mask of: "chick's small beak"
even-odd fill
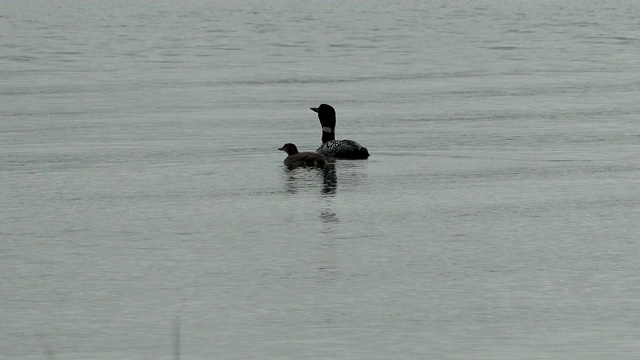
[[[310,108],[311,110],[317,113],[318,113],[318,108]]]

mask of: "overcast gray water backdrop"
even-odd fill
[[[0,1],[0,194],[0,359],[171,359],[172,320],[180,317],[182,359],[316,358],[365,359],[636,359],[640,350],[640,159],[640,3],[635,1],[268,1]],[[320,125],[311,107],[331,103],[338,112],[337,137],[356,140],[371,150],[369,161],[337,161],[331,172],[283,169],[279,147],[287,141],[309,151],[320,145]]]

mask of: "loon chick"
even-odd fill
[[[326,158],[321,154],[313,152],[299,152],[295,144],[290,143],[286,143],[280,148],[278,150],[287,152],[288,157],[284,159],[284,163],[289,169],[293,169],[299,167],[308,167],[325,168],[328,163]]]
[[[317,113],[322,127],[322,140],[323,144],[315,151],[318,153],[323,155],[340,159],[366,159],[369,157],[369,153],[367,149],[356,142],[352,140],[335,140],[336,113],[333,107],[326,104],[322,104],[317,108],[312,108],[310,109]]]

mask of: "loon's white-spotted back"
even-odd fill
[[[318,117],[322,126],[322,140],[323,144],[315,151],[318,153],[335,158],[342,159],[366,159],[370,156],[368,150],[355,141],[351,140],[335,140],[336,113],[333,107],[327,104],[322,104],[317,108],[311,108],[314,112],[318,113]]]
[[[316,152],[330,157],[346,159],[367,159],[369,155],[368,150],[356,142],[352,140],[332,140],[325,143],[316,150]]]

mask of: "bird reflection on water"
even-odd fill
[[[335,194],[337,187],[337,178],[335,166],[335,163],[329,163],[325,169],[323,169],[323,190],[322,190],[324,194]]]
[[[314,185],[321,179],[322,183],[322,189],[321,191],[323,195],[332,195],[336,193],[337,187],[337,178],[335,166],[335,163],[331,162],[323,169],[309,168],[305,168],[289,169],[285,167],[285,170],[287,174],[286,191],[290,193],[297,193],[300,188],[308,188]]]
[[[325,225],[340,223],[339,215],[335,210],[335,199],[337,195],[338,187],[338,181],[337,168],[340,167],[341,177],[341,186],[344,192],[362,191],[362,186],[367,187],[367,171],[364,170],[368,166],[369,162],[350,161],[336,161],[331,159],[326,167],[322,169],[308,167],[304,168],[289,169],[285,166],[283,167],[286,180],[284,181],[285,191],[291,194],[298,194],[302,195],[316,192],[316,203],[321,205],[318,216],[321,223]],[[321,233],[331,233],[335,227],[329,226],[327,227],[322,227]]]

